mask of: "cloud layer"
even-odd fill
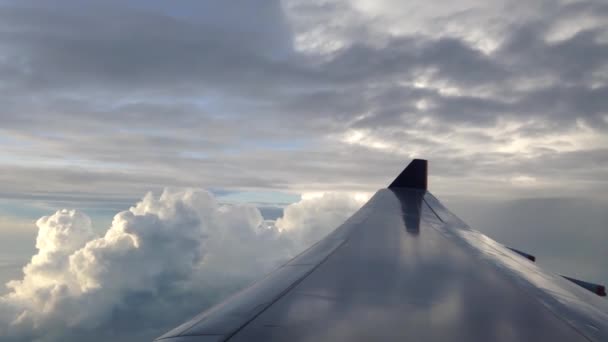
[[[73,210],[62,210],[38,220],[37,253],[23,270],[23,278],[9,282],[10,293],[0,298],[0,335],[11,340],[61,341],[80,340],[86,336],[87,340],[127,340],[152,338],[248,282],[259,277],[321,238],[355,211],[362,203],[345,195],[329,194],[290,205],[277,223],[264,221],[258,209],[247,205],[220,205],[210,193],[200,190],[165,190],[158,198],[150,193],[129,210],[118,213],[103,236],[95,237],[89,218],[83,213]]]
[[[334,190],[371,191],[386,184],[413,155],[433,161],[434,189],[453,195],[486,192],[495,197],[564,196],[573,194],[606,198],[608,115],[607,8],[603,1],[465,1],[443,6],[393,1],[269,1],[253,9],[249,3],[181,1],[178,7],[157,1],[56,1],[0,1],[0,85],[3,108],[0,117],[4,149],[1,196],[10,198],[24,195],[43,199],[51,193],[107,200],[133,198],[151,188],[158,192],[165,185],[240,189],[285,189],[297,192]]]

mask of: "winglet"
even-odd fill
[[[399,175],[389,186],[388,188],[412,188],[426,190],[427,188],[427,160],[418,159],[414,159]]]

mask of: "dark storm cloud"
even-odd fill
[[[442,77],[462,83],[475,82],[473,83],[485,82],[495,79],[501,75],[501,71],[488,59],[479,52],[460,40],[451,38],[430,39],[426,37],[410,36],[412,37],[393,37],[380,47],[369,46],[369,42],[357,43],[337,52],[331,61],[324,65],[331,76],[342,82],[355,81],[377,81],[387,78],[408,76],[412,77],[418,72],[430,69]]]
[[[289,28],[282,20],[280,6],[277,1],[263,1],[260,8],[242,1],[231,10],[216,0],[203,5],[194,5],[196,13],[192,19],[153,12],[134,2],[129,4],[111,3],[107,4],[74,2],[63,10],[38,4],[2,6],[0,13],[2,20],[2,40],[8,59],[3,68],[8,75],[15,75],[12,80],[35,89],[77,90],[81,87],[123,86],[119,90],[144,86],[155,88],[162,85],[170,89],[194,86],[202,80],[221,83],[242,81],[255,74],[273,69],[280,69],[280,63],[273,64],[270,59],[289,53]],[[228,31],[217,21],[218,17],[229,22],[231,27]]]
[[[599,20],[605,19],[608,14],[606,3],[579,2],[554,9],[554,13],[550,13],[541,20],[521,23],[513,28],[511,32],[502,45],[499,52],[506,59],[518,65],[520,70],[535,75],[546,73],[557,75],[563,82],[588,80],[592,73],[605,65],[608,51],[605,40],[601,38],[606,28],[602,26],[590,28],[584,28],[584,23],[594,17]],[[546,38],[555,28],[555,24],[564,20],[573,20],[575,25],[581,25],[582,29],[566,39],[548,42]]]

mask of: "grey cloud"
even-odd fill
[[[439,79],[447,79],[455,83],[467,85],[473,84],[478,85],[499,79],[507,75],[499,66],[477,49],[456,38],[435,38],[423,36],[410,36],[406,37],[394,37],[389,39],[380,47],[369,46],[369,42],[357,43],[337,52],[333,59],[326,66],[328,72],[339,81],[378,81],[384,78],[395,79],[406,77],[412,78],[417,74],[428,70]]]
[[[546,118],[559,120],[559,123],[574,124],[576,119],[581,118],[591,126],[595,128],[605,130],[607,127],[608,122],[602,117],[606,115],[606,110],[608,103],[608,86],[603,86],[592,88],[584,85],[572,86],[560,86],[559,85],[530,92],[524,97],[521,102],[522,111],[529,113],[537,113],[537,116]],[[554,129],[560,127],[551,127]]]
[[[396,40],[388,44],[388,48],[371,49],[365,52],[358,48],[348,52],[353,57],[339,56],[332,63],[343,66],[344,74],[350,75],[359,73],[373,77],[385,76],[390,81],[395,75],[411,77],[424,68],[438,68],[432,77],[439,81],[443,80],[466,87],[496,89],[492,95],[481,97],[469,95],[461,96],[429,94],[412,98],[412,91],[402,88],[400,92],[395,88],[396,96],[389,102],[374,106],[386,108],[397,101],[427,99],[438,106],[430,112],[444,119],[456,121],[484,122],[485,117],[492,119],[499,116],[552,118],[571,124],[577,118],[583,118],[595,125],[604,124],[606,90],[604,86],[594,88],[584,81],[586,76],[606,66],[606,45],[585,37],[586,33],[579,34],[555,45],[538,39],[528,46],[515,48],[508,43],[504,48],[487,57],[481,52],[466,47],[463,42],[454,39],[437,41],[429,47],[430,53],[420,52],[415,43]],[[554,83],[526,91],[503,90],[518,82],[524,82],[535,73],[537,77],[561,75]],[[413,54],[420,54],[419,61],[414,61],[406,54],[394,53],[398,49],[411,49]],[[398,113],[407,113],[411,108],[399,108]],[[527,36],[526,32],[517,35]],[[517,57],[515,61],[508,56]]]
[[[78,127],[103,127],[106,120],[110,127],[124,120],[145,126],[180,128],[175,123],[191,127],[199,127],[211,133],[218,131],[205,126],[207,115],[203,109],[187,104],[182,116],[179,107],[165,106],[170,112],[154,116],[164,103],[140,103],[141,110],[132,111],[129,107],[100,109],[98,103],[112,102],[119,91],[118,99],[130,96],[146,97],[161,94],[185,95],[185,103],[195,100],[189,94],[198,93],[206,97],[216,92],[228,102],[242,102],[235,110],[237,119],[244,112],[256,113],[257,120],[266,124],[304,126],[313,134],[323,133],[326,123],[334,124],[331,130],[344,129],[343,122],[366,111],[372,113],[357,126],[393,125],[401,123],[404,116],[434,115],[443,120],[492,124],[497,116],[549,117],[571,122],[579,115],[596,124],[601,123],[603,89],[589,89],[587,84],[570,84],[564,89],[557,87],[534,89],[529,93],[518,94],[508,90],[511,84],[529,76],[531,70],[563,71],[583,65],[589,70],[597,70],[602,60],[602,53],[591,53],[595,63],[581,63],[567,52],[594,49],[606,49],[601,43],[588,39],[579,44],[580,34],[554,46],[543,41],[537,32],[532,44],[524,45],[512,43],[531,36],[524,30],[517,30],[498,51],[488,55],[458,37],[436,38],[422,35],[385,38],[385,43],[375,47],[365,41],[357,42],[335,53],[328,62],[314,62],[291,53],[281,59],[257,54],[264,48],[251,49],[226,42],[238,36],[243,42],[251,40],[226,31],[197,31],[193,23],[166,16],[157,16],[135,12],[114,18],[121,30],[113,29],[102,20],[93,18],[92,23],[64,14],[49,14],[37,25],[61,33],[44,41],[27,35],[19,40],[26,58],[33,58],[29,64],[31,76],[46,78],[46,70],[54,70],[53,83],[34,82],[45,89],[62,89],[61,84],[101,87],[108,84],[114,90],[92,101],[85,93],[77,96],[86,100],[68,120]],[[491,96],[448,96],[437,93],[422,94],[422,90],[394,85],[399,80],[409,80],[425,72],[430,72],[431,79],[471,89],[494,89]],[[30,10],[12,17],[13,26],[19,27],[18,23],[32,23]],[[413,101],[426,99],[437,108],[423,111],[414,108]],[[6,121],[23,120],[19,125],[41,123],[41,117],[18,118],[14,115]],[[276,14],[277,31],[285,31],[280,14],[274,6],[272,11],[262,11]],[[20,98],[13,112],[22,114],[28,99]],[[70,102],[56,102],[58,115],[63,115]],[[221,133],[223,137],[244,134],[229,127]],[[375,89],[375,84],[384,84],[386,100]],[[554,98],[562,101],[548,108]],[[545,56],[553,57],[555,61],[547,63]],[[55,101],[42,99],[44,105]],[[293,90],[287,91],[287,85],[294,85]],[[201,26],[207,22],[203,14]],[[581,74],[573,71],[566,74]]]
[[[104,85],[110,85],[121,91],[130,91],[142,87],[175,92],[201,87],[204,81],[210,83],[242,83],[258,74],[281,68],[280,56],[273,62],[274,54],[289,54],[290,41],[289,28],[282,17],[280,5],[277,1],[263,1],[262,8],[243,1],[239,6],[227,6],[218,1],[207,2],[192,9],[196,15],[190,20],[181,20],[176,17],[149,12],[141,3],[138,8],[132,0],[130,7],[101,5],[95,2],[86,5],[78,3],[61,12],[49,6],[2,6],[0,12],[3,24],[1,40],[9,59],[3,70],[22,77],[13,79],[34,90],[79,91],[84,87],[102,90]],[[219,23],[217,17],[230,22],[230,26]],[[253,18],[249,13],[257,13]]]

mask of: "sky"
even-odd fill
[[[376,189],[386,186],[413,157],[430,160],[430,190],[468,224],[502,243],[534,254],[548,271],[608,284],[608,152],[608,4],[602,0],[462,0],[445,3],[386,0],[204,0],[78,0],[0,0],[0,281],[10,283],[0,290],[0,336],[10,341],[150,340],[255,279],[317,240],[354,212]]]

